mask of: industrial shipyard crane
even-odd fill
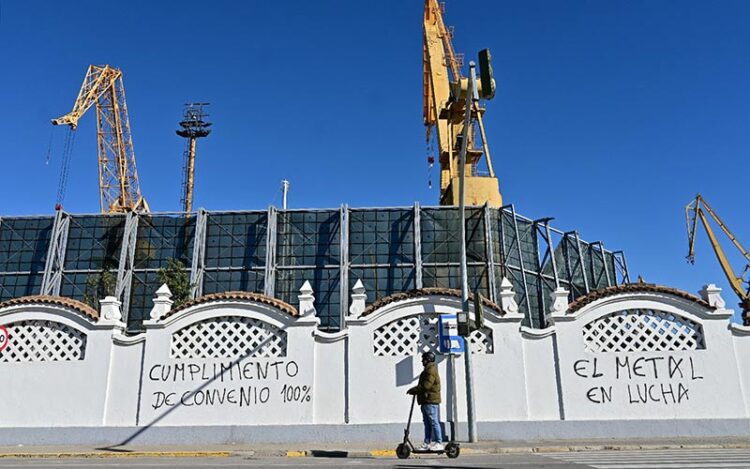
[[[122,213],[131,211],[148,212],[149,208],[140,191],[121,70],[108,65],[100,66],[90,65],[71,112],[51,121],[55,125],[68,125],[74,132],[80,118],[96,103],[99,175],[101,213]]]
[[[462,136],[466,114],[466,98],[469,80],[461,75],[462,59],[455,52],[451,41],[453,33],[444,25],[442,8],[437,0],[425,0],[424,10],[423,81],[424,108],[423,112],[428,142],[434,130],[437,141],[440,167],[440,205],[457,205],[459,190],[459,155],[462,144]],[[471,103],[470,125],[465,166],[465,202],[469,205],[480,205],[487,203],[498,207],[503,205],[497,178],[493,168],[483,121],[484,108],[480,107],[477,100]],[[480,68],[481,72],[480,95],[489,100],[494,94],[494,84],[489,63],[489,51],[485,50],[480,53]],[[484,154],[488,172],[485,176],[479,173],[478,165]],[[481,138],[481,146],[477,147],[476,131],[478,127]]]
[[[698,220],[703,225],[716,256],[732,288],[739,298],[744,324],[750,326],[750,286],[746,287],[747,281],[744,277],[750,268],[750,255],[724,223],[699,193],[694,200],[685,207],[689,247],[688,259],[690,263],[694,263],[695,257],[695,242]],[[741,275],[735,273],[714,232],[710,225],[705,213],[711,217],[742,255],[747,263]]]

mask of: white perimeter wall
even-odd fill
[[[93,321],[64,306],[25,304],[0,309],[0,325],[43,324],[86,338],[82,359],[49,355],[45,361],[27,359],[7,348],[0,353],[0,369],[8,378],[0,393],[3,410],[2,427],[354,424],[403,423],[411,401],[405,390],[414,385],[421,370],[420,353],[437,348],[436,323],[439,314],[456,314],[460,308],[460,297],[433,294],[394,301],[364,316],[350,315],[343,331],[332,335],[317,331],[318,321],[309,307],[301,318],[259,301],[225,299],[201,303],[166,318],[145,322],[146,333],[127,338],[119,321]],[[477,420],[486,422],[560,420],[750,418],[750,328],[730,325],[732,311],[675,295],[646,293],[616,293],[571,312],[564,306],[552,315],[554,326],[540,331],[521,327],[522,315],[484,308],[485,328],[472,339]],[[637,351],[618,351],[615,347],[594,350],[585,332],[595,326],[603,330],[621,320],[640,321],[646,313],[659,318],[663,326],[635,326],[628,329],[658,335],[667,341],[641,344]],[[438,356],[438,367],[442,380],[442,420],[453,420],[450,356]],[[457,420],[466,421],[464,359],[455,356]],[[681,339],[687,332],[702,336],[696,345]]]

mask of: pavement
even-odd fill
[[[121,446],[115,447],[67,446],[0,446],[0,458],[116,458],[139,457],[230,457],[234,456],[279,457],[395,457],[395,447],[401,441],[395,440],[390,446],[381,442],[333,444],[329,443],[279,444],[237,444],[194,446]],[[750,438],[722,438],[619,439],[507,441],[481,441],[474,443],[461,442],[461,456],[522,453],[546,453],[588,451],[609,451],[675,449],[750,449]]]

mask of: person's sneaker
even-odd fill
[[[427,443],[424,443],[415,449],[422,451],[426,451],[431,449],[431,444]]]
[[[430,450],[433,451],[440,451],[444,450],[444,447],[442,443],[438,442],[432,442],[429,446]]]

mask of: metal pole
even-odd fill
[[[282,200],[282,207],[285,211],[287,208],[287,199],[289,187],[289,181],[285,179],[283,180],[282,181],[282,189],[283,193]]]
[[[459,207],[460,229],[460,260],[462,303],[462,313],[467,323],[469,316],[469,301],[467,267],[466,249],[465,214],[465,171],[469,132],[473,103],[478,101],[476,85],[475,63],[470,61],[470,74],[466,100],[466,107],[459,165]],[[465,339],[465,347],[464,356],[466,387],[468,431],[468,438],[470,442],[477,442],[477,430],[474,404],[473,373],[470,342],[468,335]]]

